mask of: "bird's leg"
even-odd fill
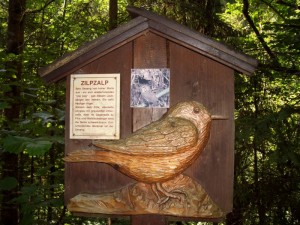
[[[160,192],[165,195],[165,198],[159,198],[158,204],[163,204],[169,200],[171,198],[179,199],[181,202],[181,200],[180,196],[173,194],[169,192],[164,189],[161,183],[155,183],[156,187],[156,190]]]
[[[177,196],[178,198],[178,200],[179,198],[182,204],[183,201],[185,197],[185,199],[187,199],[187,195],[184,191],[178,190],[173,190],[170,192],[180,194],[184,196],[184,198],[179,197],[181,196]]]
[[[152,190],[155,194],[158,200],[157,203],[158,204],[160,205],[163,204],[169,200],[169,196],[168,196],[164,193],[168,193],[163,189],[160,185],[160,188],[157,187],[161,184],[159,183],[153,183],[152,185],[151,183],[151,188]],[[164,194],[165,197],[161,197],[160,193],[159,193],[160,191],[163,195]],[[161,191],[162,189],[164,190],[162,191]]]
[[[152,183],[151,186],[152,191],[154,192],[158,200],[159,202],[161,198],[158,192],[157,188],[156,183]]]

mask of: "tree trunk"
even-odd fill
[[[207,1],[205,7],[205,21],[207,21],[205,25],[204,26],[204,34],[212,36],[211,35],[213,34],[214,30],[214,24],[211,22],[214,21],[214,16],[215,4],[216,0],[209,0],[211,1]]]
[[[261,187],[261,183],[263,180],[259,173],[260,169],[258,164],[259,162],[258,154],[260,149],[257,136],[257,132],[259,128],[255,125],[254,127],[255,131],[255,133],[252,146],[253,146],[254,162],[254,169],[253,167],[254,175],[254,190],[256,203],[258,214],[259,221],[259,225],[265,225],[266,217],[266,211],[263,200],[260,185]],[[260,105],[260,100],[259,96],[255,95],[254,98],[254,104],[255,110],[254,114],[255,120],[258,120],[258,118],[260,114],[259,103]],[[253,77],[253,81],[254,93],[258,93],[259,90],[258,83],[259,82],[257,77]]]
[[[26,0],[9,0],[9,9],[7,34],[6,53],[15,55],[11,61],[6,62],[5,67],[6,72],[5,83],[9,84],[10,90],[4,93],[11,107],[4,111],[5,120],[4,127],[8,130],[13,130],[13,123],[20,118],[20,89],[19,85],[22,73],[22,60],[21,56],[23,51],[24,35],[24,17],[26,5]],[[1,223],[4,224],[17,225],[19,218],[18,205],[10,201],[16,197],[17,197],[18,187],[11,190],[2,192],[3,197],[1,204]],[[12,153],[4,152],[3,155],[2,177],[13,177],[19,180],[18,161],[18,155]]]
[[[109,30],[111,30],[117,27],[118,23],[117,24],[118,14],[118,0],[110,0],[109,3]]]

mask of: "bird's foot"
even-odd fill
[[[168,202],[168,200],[172,199],[170,198],[179,199],[181,201],[182,201],[180,196],[178,195],[177,195],[170,193],[164,193],[164,196],[163,197],[159,197],[157,204],[159,205],[163,205],[164,203]]]
[[[182,196],[183,194],[186,198],[186,194],[182,191],[178,190],[173,190],[170,192],[164,189],[162,185],[159,183],[157,183],[152,185],[152,189],[156,195],[158,199],[158,200],[157,204],[161,205],[165,203],[170,199],[177,199],[182,203],[184,201],[184,197]],[[160,197],[160,193],[164,196],[162,197],[161,195]]]

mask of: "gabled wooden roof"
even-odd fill
[[[140,8],[132,7],[127,7],[127,10],[132,14],[136,15],[136,18],[98,38],[80,47],[76,50],[58,59],[49,65],[40,69],[39,73],[46,83],[52,83],[64,78],[88,63],[129,42],[149,31],[153,32],[170,40],[186,47],[216,61],[226,65],[231,68],[242,73],[249,75],[256,69],[257,61],[250,57],[208,37],[176,22],[154,13]]]

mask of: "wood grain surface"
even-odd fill
[[[230,119],[228,120],[213,121],[210,139],[201,156],[184,172],[202,185],[212,198],[224,212],[230,212],[232,208],[233,184],[234,122],[233,118],[234,106],[234,71],[230,68],[204,56],[184,46],[166,39],[156,33],[148,32],[130,42],[125,43],[113,51],[96,59],[80,69],[75,73],[121,73],[121,137],[125,137],[134,131],[159,119],[168,109],[142,109],[130,108],[130,69],[135,68],[170,68],[171,80],[170,94],[171,106],[181,101],[196,100],[202,103],[212,114],[226,116]],[[123,186],[134,182],[134,180],[117,171],[107,164],[83,162],[77,165],[66,163],[65,180],[66,189],[65,196],[66,204],[70,198],[80,193],[99,193],[116,190]],[[68,112],[66,113],[66,153],[81,149],[90,149],[91,140],[70,140],[68,134]],[[69,106],[69,86],[67,86],[67,110]],[[135,219],[142,220],[140,216],[133,216],[131,221],[135,224]]]

